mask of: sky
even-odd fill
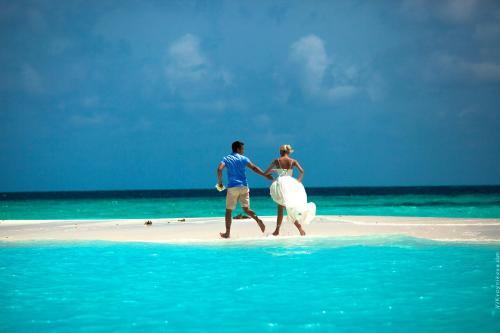
[[[217,181],[216,167],[223,156],[230,153],[233,140],[244,141],[247,156],[264,170],[277,155],[280,144],[292,144],[295,157],[305,169],[304,184],[308,186],[391,186],[500,184],[500,3],[496,1],[455,0],[347,1],[0,1],[0,192],[27,191],[212,188]],[[270,182],[248,170],[249,187],[267,187]]]

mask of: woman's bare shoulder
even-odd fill
[[[285,164],[289,166],[286,168],[293,168],[294,164],[294,160],[292,158],[288,157],[286,160],[287,163]]]

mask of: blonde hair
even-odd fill
[[[280,146],[280,152],[291,153],[295,150],[292,149],[292,146],[288,144],[283,144],[285,145]]]

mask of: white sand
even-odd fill
[[[91,220],[0,220],[0,241],[53,240],[97,240],[141,242],[186,243],[212,242],[216,243],[238,241],[300,237],[296,228],[284,219],[281,235],[277,238],[270,234],[274,231],[276,216],[261,217],[266,225],[266,232],[262,234],[254,220],[233,220],[230,240],[220,239],[219,232],[224,231],[224,218],[188,218],[182,223],[177,218],[157,219],[149,219],[153,222],[151,226],[144,225],[145,219]],[[452,242],[496,243],[500,243],[500,219],[444,218],[412,217],[382,216],[318,216],[312,223],[304,227],[308,237],[329,237],[384,236],[397,235]]]

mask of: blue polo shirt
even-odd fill
[[[222,158],[221,162],[224,163],[227,170],[228,179],[228,183],[227,187],[237,187],[248,186],[246,175],[246,165],[251,162],[250,159],[245,156],[241,155],[237,153],[233,153]]]

